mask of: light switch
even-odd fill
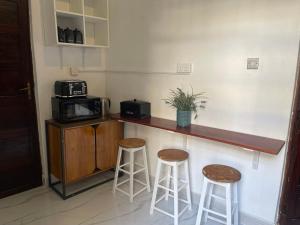
[[[247,61],[247,69],[250,70],[258,70],[259,66],[259,58],[248,58]]]
[[[177,73],[186,74],[191,74],[193,71],[193,64],[189,63],[178,63],[177,66]]]

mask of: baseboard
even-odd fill
[[[272,223],[264,220],[260,218],[254,217],[242,212],[240,212],[240,224],[243,225],[275,225],[275,223]]]

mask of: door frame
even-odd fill
[[[277,219],[276,223],[281,225],[281,222],[285,223],[282,225],[287,225],[288,219],[287,215],[284,213],[285,209],[285,204],[288,203],[288,193],[290,190],[289,182],[290,182],[289,178],[292,174],[292,170],[294,163],[295,165],[295,160],[291,161],[293,155],[292,148],[293,143],[292,141],[292,137],[294,133],[296,118],[296,112],[297,104],[300,100],[300,41],[299,43],[299,47],[297,63],[296,68],[296,74],[294,84],[293,97],[290,115],[289,125],[287,137],[286,147],[286,151],[284,159],[284,164],[282,174],[281,184],[281,188],[277,212]],[[297,225],[296,223],[289,225]]]
[[[42,116],[39,109],[38,80],[37,78],[38,76],[36,60],[36,45],[34,41],[34,18],[33,7],[34,3],[30,0],[26,0],[27,2],[27,6],[29,33],[29,38],[30,52],[31,56],[32,86],[34,96],[35,112],[36,114],[35,119],[36,117],[35,125],[37,133],[38,141],[39,152],[40,156],[41,172],[42,185],[48,185],[47,171],[47,167],[46,146],[45,136],[43,132],[45,129],[43,126],[44,122],[42,120]],[[40,6],[40,10],[43,10],[43,0],[39,2]],[[41,21],[43,26],[44,20],[45,19],[40,16]],[[44,41],[44,32],[42,35]],[[38,12],[41,14],[43,11]]]

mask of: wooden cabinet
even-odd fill
[[[119,140],[123,138],[123,126],[121,126],[119,122],[115,121],[108,121],[100,124],[96,129],[96,138],[97,164],[97,168],[101,170],[105,170],[110,169],[115,167],[117,159],[118,149],[118,144]]]
[[[64,165],[66,183],[71,183],[69,182],[75,181],[92,174],[95,170],[95,129],[91,126],[83,126],[85,127],[72,128],[64,130],[64,134],[65,162],[65,167]]]
[[[119,140],[123,138],[123,123],[112,120],[103,121],[99,119],[73,123],[62,124],[52,120],[46,121],[48,156],[49,185],[64,198],[68,198],[65,194],[66,186],[71,185],[86,178],[115,168],[117,158],[118,146]],[[57,184],[62,184],[61,188],[56,187]]]

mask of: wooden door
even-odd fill
[[[1,0],[0,3],[0,98],[0,198],[5,196],[32,188],[42,184],[41,166],[39,149],[35,101],[33,83],[32,60],[30,42],[30,29],[28,12],[29,12],[27,0]]]
[[[121,123],[117,121],[105,121],[107,122],[102,122],[96,129],[96,145],[97,153],[96,151],[97,164],[97,168],[101,170],[109,170],[107,169],[115,168],[117,159],[118,149],[118,145],[119,141],[123,138],[123,123]]]
[[[300,78],[299,74],[300,64],[300,57],[298,60],[298,79],[295,90],[295,97],[292,116],[291,123],[291,128],[289,140],[284,181],[283,190],[281,198],[280,210],[279,221],[281,225],[300,225]]]
[[[65,129],[64,134],[65,156],[65,172],[66,184],[80,179],[86,177],[94,172],[96,168],[95,161],[95,129],[91,126],[86,126],[82,127]]]

